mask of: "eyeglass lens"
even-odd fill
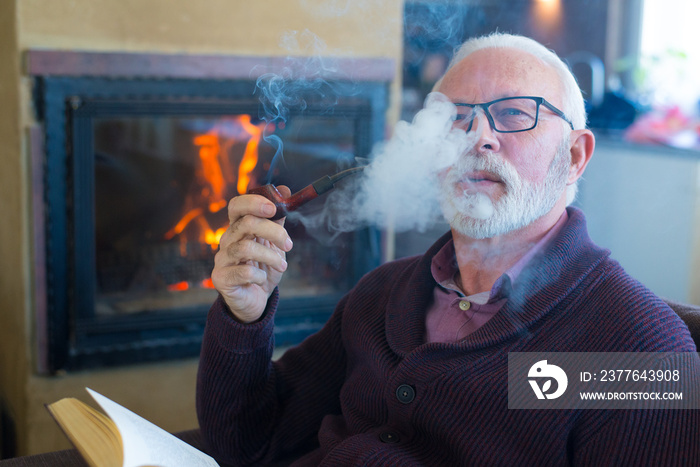
[[[517,131],[522,131],[532,129],[536,125],[538,113],[538,102],[532,99],[526,98],[515,98],[496,101],[487,106],[485,110],[491,117],[491,121],[494,126],[496,131],[504,131],[508,132]],[[459,106],[457,115],[455,119],[455,125],[461,129],[469,130],[477,114],[476,106]]]

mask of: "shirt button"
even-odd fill
[[[459,307],[462,311],[466,311],[470,309],[471,305],[471,303],[470,302],[466,300],[463,300],[459,302]]]
[[[411,403],[415,397],[415,392],[414,388],[407,384],[403,384],[398,387],[396,391],[396,395],[399,401],[405,404]]]
[[[379,436],[381,441],[385,443],[391,443],[389,444],[397,443],[401,440],[398,434],[394,432],[382,432]]]

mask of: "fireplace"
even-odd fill
[[[35,104],[42,131],[36,135],[43,148],[35,164],[43,186],[40,220],[44,227],[36,246],[38,265],[47,291],[37,306],[40,371],[47,373],[198,356],[206,313],[216,296],[209,276],[220,237],[227,225],[227,200],[251,188],[265,183],[286,184],[294,191],[322,176],[352,165],[355,157],[369,156],[372,145],[383,136],[389,77],[377,79],[377,65],[386,70],[386,63],[360,62],[368,71],[364,77],[341,75],[325,77],[318,87],[295,96],[300,105],[290,107],[283,120],[266,114],[257,95],[251,58],[103,54],[32,51],[29,62],[34,79]],[[320,242],[299,223],[286,224],[296,248],[288,255],[289,269],[280,285],[281,299],[276,321],[277,345],[294,344],[324,325],[338,299],[366,272],[380,263],[379,233],[371,228],[339,236],[330,244]],[[308,209],[316,209],[325,201],[321,198],[309,203]],[[283,144],[283,159],[275,158],[280,140]],[[275,66],[263,60],[266,65],[260,72],[268,72]]]

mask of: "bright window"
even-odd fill
[[[700,17],[700,3],[696,0],[644,0],[642,30],[640,67],[637,76],[641,91],[646,92],[652,103],[657,105],[676,104],[680,106],[686,111],[694,114],[698,112],[698,99],[700,95],[700,27],[697,22]]]

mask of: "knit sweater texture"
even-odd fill
[[[390,262],[367,274],[340,302],[324,328],[273,362],[273,331],[278,292],[272,294],[262,320],[250,325],[239,324],[230,316],[221,297],[211,308],[204,336],[198,377],[197,410],[206,449],[223,465],[287,465],[292,458],[295,465],[357,466],[468,465],[700,465],[700,410],[508,410],[507,353],[511,352],[696,352],[686,325],[665,303],[629,275],[588,237],[583,212],[568,207],[569,221],[553,241],[530,262],[513,287],[508,302],[487,324],[457,343],[425,343],[425,314],[436,284],[430,272],[431,259],[450,237],[449,232],[424,255]],[[397,389],[409,389],[410,397],[398,397]]]

